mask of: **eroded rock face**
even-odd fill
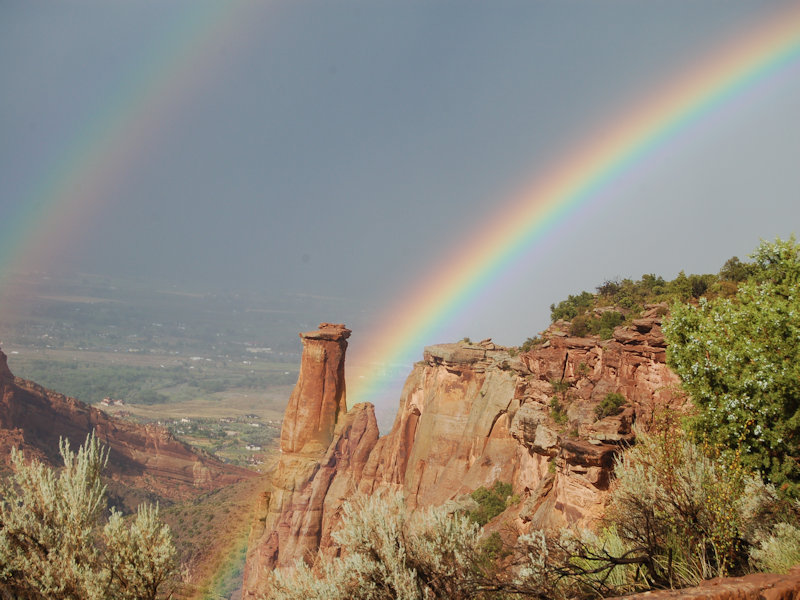
[[[651,419],[658,407],[679,402],[677,378],[665,365],[665,346],[660,327],[662,310],[655,308],[629,328],[618,328],[612,340],[569,337],[558,324],[546,333],[547,343],[517,357],[487,341],[476,344],[443,344],[425,348],[423,361],[416,364],[405,384],[392,431],[378,440],[372,406],[360,405],[345,413],[339,407],[332,441],[327,449],[315,449],[316,454],[288,450],[299,446],[286,446],[272,489],[267,492],[260,521],[255,524],[248,556],[246,594],[256,588],[261,569],[292,565],[296,558],[308,558],[320,548],[328,555],[337,551],[329,535],[339,523],[341,505],[356,492],[373,494],[402,489],[411,508],[444,503],[499,480],[511,483],[521,502],[504,516],[521,532],[536,528],[592,524],[603,512],[614,458],[633,438],[633,422]],[[627,400],[620,413],[598,419],[595,409],[610,392],[622,394]],[[305,430],[307,423],[294,423],[291,431]],[[306,372],[300,374],[304,390],[308,385]],[[309,351],[309,338],[304,337],[305,352]],[[554,410],[553,397],[561,408]]]
[[[153,425],[139,425],[110,416],[77,400],[46,389],[32,382],[13,376],[8,368],[6,355],[0,351],[0,456],[8,462],[12,446],[20,448],[29,456],[54,465],[61,463],[58,452],[60,438],[67,438],[75,450],[93,430],[101,442],[109,447],[109,464],[105,472],[110,478],[110,491],[117,501],[125,502],[131,493],[132,508],[142,498],[180,500],[254,476],[253,472],[221,463],[209,456],[200,454],[176,439],[166,429]]]
[[[320,324],[319,331],[301,334],[303,353],[298,382],[291,395],[281,434],[281,457],[270,487],[263,495],[250,536],[245,576],[245,588],[249,598],[261,590],[263,570],[291,566],[300,558],[312,558],[319,550],[337,552],[329,535],[340,520],[341,505],[355,493],[368,457],[378,438],[378,428],[372,404],[359,404],[346,412],[344,378],[344,358],[350,331],[341,325]]]
[[[289,399],[281,432],[281,451],[285,453],[303,452],[308,453],[324,452],[331,442],[338,414],[346,412],[344,359],[348,338],[351,332],[342,325],[322,323],[318,330],[300,334],[303,345],[303,351],[298,381]]]
[[[404,489],[411,506],[442,503],[498,480],[510,482],[524,500],[530,499],[530,510],[521,512],[519,524],[524,530],[534,526],[590,525],[602,513],[615,455],[634,438],[632,426],[636,420],[650,420],[657,408],[678,403],[677,378],[665,365],[665,346],[660,327],[662,307],[655,307],[629,328],[618,328],[613,340],[569,337],[556,325],[543,346],[515,357],[491,344],[476,345],[448,344],[425,348],[424,361],[416,365],[405,386],[393,430],[378,442],[368,462],[359,489],[370,494],[388,486]],[[623,395],[627,401],[620,413],[598,419],[595,409],[611,391]],[[560,406],[560,412],[553,409],[553,397]]]

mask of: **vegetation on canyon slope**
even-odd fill
[[[598,531],[530,532],[503,546],[498,535],[484,536],[482,526],[488,520],[446,506],[410,512],[399,495],[353,499],[345,505],[342,527],[332,535],[347,551],[344,556],[272,575],[272,598],[364,599],[422,599],[593,598],[652,588],[688,586],[712,576],[744,573],[753,569],[782,570],[800,561],[799,509],[800,463],[800,246],[793,239],[760,244],[749,263],[731,258],[717,276],[680,276],[671,282],[648,274],[639,281],[606,282],[593,294],[584,293],[553,306],[553,318],[578,322],[581,334],[605,336],[623,319],[631,319],[646,303],[671,302],[670,317],[665,324],[669,362],[694,402],[695,412],[685,424],[667,411],[648,432],[638,430],[636,444],[617,460],[608,513]],[[126,521],[114,509],[108,517],[99,473],[107,458],[93,437],[75,454],[63,445],[64,467],[59,474],[35,462],[26,465],[20,453],[14,452],[15,473],[0,485],[0,597],[42,599],[159,598],[174,567],[174,551],[169,533],[151,506]],[[503,509],[511,490],[496,486],[474,500]],[[619,399],[609,398],[607,410],[616,410]],[[595,310],[613,304],[621,308],[614,311]]]
[[[406,507],[400,494],[356,498],[345,504],[342,525],[332,536],[348,553],[310,567],[301,561],[293,572],[272,573],[270,599],[345,600],[508,599],[523,597],[544,600],[595,598],[647,589],[694,585],[707,578],[742,573],[751,568],[782,568],[800,561],[800,539],[796,507],[778,497],[774,489],[735,460],[693,444],[667,416],[650,434],[641,432],[636,445],[617,461],[609,511],[599,531],[529,532],[498,552],[496,536],[482,536],[481,527],[466,513],[443,506],[412,512]]]
[[[346,505],[346,515],[335,539],[349,550],[345,556],[310,567],[300,564],[294,574],[275,574],[272,582],[277,598],[425,599],[430,598],[588,598],[622,594],[642,589],[690,586],[710,577],[745,573],[753,569],[782,570],[800,561],[800,533],[797,502],[800,422],[800,248],[794,239],[760,244],[750,264],[731,258],[717,276],[680,276],[671,282],[649,275],[638,281],[606,282],[596,293],[573,296],[553,308],[553,320],[583,317],[589,322],[608,325],[596,309],[614,302],[630,317],[648,302],[672,302],[671,317],[665,327],[671,365],[694,401],[695,413],[686,424],[667,411],[648,432],[637,431],[637,444],[617,460],[608,513],[597,532],[565,530],[554,536],[540,530],[521,536],[501,553],[488,547],[498,540],[480,535],[478,524],[462,513],[437,508],[410,515],[400,497],[356,499]]]
[[[175,552],[169,529],[159,521],[157,507],[141,505],[134,518],[126,520],[116,509],[106,510],[105,489],[100,477],[109,457],[107,452],[91,434],[75,454],[62,439],[60,450],[65,467],[58,472],[37,461],[26,463],[20,451],[12,450],[14,473],[0,484],[0,597],[21,600],[154,600],[163,596],[163,587],[174,571]]]
[[[661,303],[667,304],[696,302],[700,298],[728,297],[735,294],[739,284],[753,275],[757,265],[744,262],[734,256],[725,263],[718,274],[685,274],[682,270],[674,280],[668,280],[654,274],[644,274],[638,281],[627,278],[608,280],[596,288],[596,293],[584,291],[550,306],[552,323],[561,320],[569,322],[571,335],[597,335],[603,339],[611,338],[615,327],[638,316],[646,305]]]

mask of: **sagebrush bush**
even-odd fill
[[[615,470],[617,479],[613,489],[607,520],[615,525],[622,539],[641,549],[640,557],[650,583],[656,586],[679,587],[693,585],[706,578],[744,572],[747,559],[746,532],[754,529],[753,520],[764,514],[764,503],[770,502],[770,495],[757,492],[764,487],[759,478],[743,468],[738,456],[729,456],[700,447],[690,442],[677,427],[666,425],[651,435],[637,432],[637,445],[617,459]],[[746,503],[745,494],[750,494],[751,504]]]
[[[750,557],[753,564],[758,570],[773,572],[784,573],[800,563],[800,529],[792,524],[781,522],[774,525],[772,532],[759,540],[758,545],[753,547],[750,552]]]
[[[334,600],[338,599],[363,600],[381,600],[466,599],[476,597],[476,571],[483,556],[479,526],[463,515],[449,513],[444,507],[429,508],[412,514],[407,508],[400,493],[385,498],[375,495],[367,498],[361,497],[345,504],[341,528],[331,535],[348,552],[344,557],[326,561],[314,568],[298,562],[293,573],[272,573],[269,585],[271,592],[269,598],[277,600]]]
[[[132,522],[126,523],[114,509],[106,519],[105,488],[99,477],[107,462],[108,453],[91,434],[75,454],[64,439],[59,449],[65,465],[59,472],[35,460],[26,464],[22,452],[13,449],[11,455],[14,473],[0,484],[0,597],[29,600],[155,600],[174,568],[175,553],[168,528],[158,521],[158,507],[141,507]]]

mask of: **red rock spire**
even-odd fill
[[[318,330],[299,334],[304,347],[298,381],[289,399],[281,432],[281,449],[283,453],[296,452],[309,453],[324,452],[332,440],[338,415],[346,412],[346,402],[344,364],[347,340],[352,332],[341,324],[321,323]]]
[[[7,363],[7,355],[0,350],[0,380],[13,379],[13,375],[10,370]]]

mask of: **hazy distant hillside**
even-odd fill
[[[335,298],[317,298],[309,295],[282,293],[273,295],[231,290],[225,293],[179,288],[168,283],[135,281],[84,274],[43,275],[28,274],[19,276],[3,287],[3,310],[0,316],[0,339],[6,346],[17,345],[28,347],[152,353],[156,352],[207,353],[237,357],[253,356],[253,350],[300,356],[296,332],[310,326],[323,313],[343,313],[343,317],[350,316],[347,302],[337,307]]]

